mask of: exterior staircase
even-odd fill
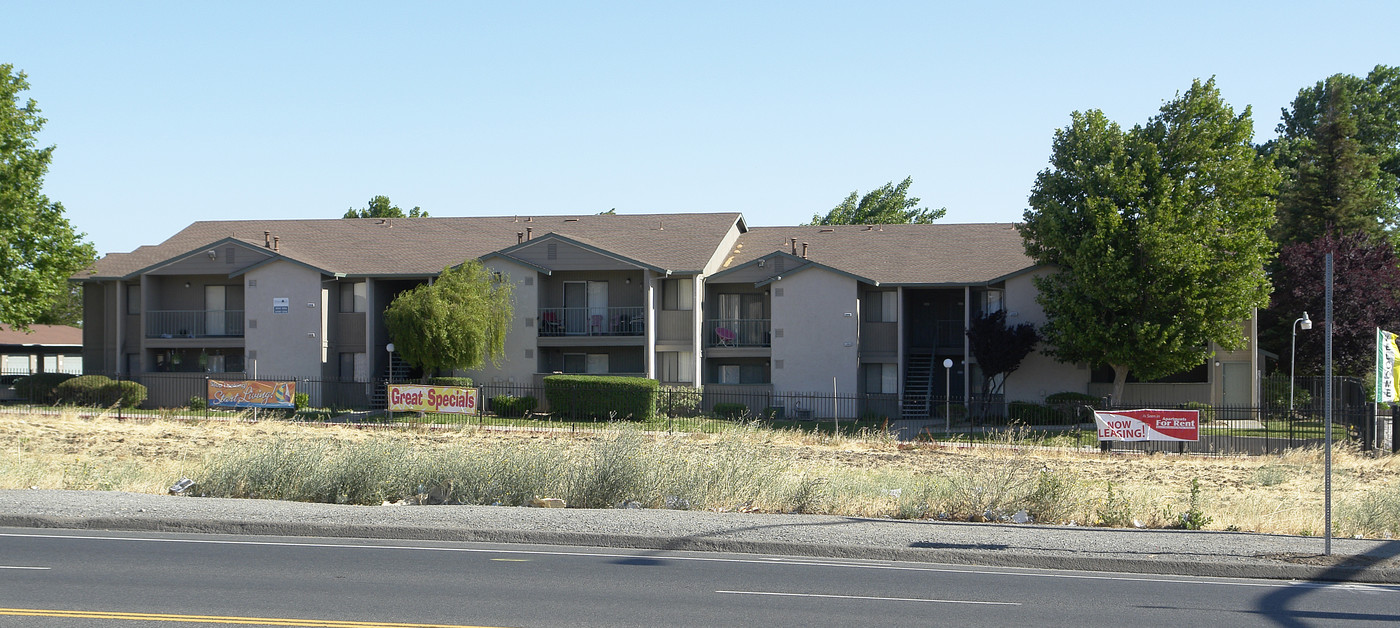
[[[930,416],[931,390],[933,378],[933,354],[908,354],[906,358],[906,368],[902,390],[902,419],[922,419]]]
[[[408,380],[411,369],[410,365],[399,357],[398,353],[390,353],[390,362],[386,368],[385,376],[376,380],[370,394],[370,408],[375,409],[387,409],[387,384],[392,383],[400,383]]]

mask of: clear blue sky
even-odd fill
[[[1141,123],[1195,78],[1215,77],[1223,95],[1238,110],[1252,105],[1257,141],[1266,140],[1298,90],[1336,72],[1363,75],[1377,64],[1400,65],[1400,2],[943,3],[713,2],[425,2],[83,2],[8,0],[1,4],[0,61],[25,71],[48,123],[39,141],[58,148],[44,188],[103,254],[158,243],[194,220],[337,217],[381,193],[405,209],[419,205],[435,216],[738,211],[753,225],[797,224],[828,210],[849,194],[913,176],[912,193],[931,207],[948,207],[947,222],[1019,221],[1036,174],[1047,163],[1052,135],[1075,110],[1100,109],[1125,126]]]

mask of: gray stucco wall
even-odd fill
[[[542,286],[539,273],[533,269],[499,258],[494,258],[484,262],[486,267],[508,277],[513,286],[513,309],[512,324],[505,341],[505,354],[495,367],[488,362],[481,368],[466,372],[477,383],[507,383],[530,384],[537,369],[539,355],[538,344],[538,322],[541,290],[549,287]],[[634,280],[632,287],[638,283]]]
[[[771,304],[773,324],[771,381],[775,392],[828,392],[832,390],[832,378],[836,377],[837,391],[844,396],[857,394],[859,316],[857,283],[854,279],[814,267],[786,277],[769,285],[772,291]]]
[[[1091,373],[1086,365],[1063,364],[1041,353],[1042,344],[1022,361],[1021,367],[1007,377],[1004,389],[1007,401],[1026,401],[1041,402],[1045,396],[1060,392],[1074,392],[1087,393]],[[1007,311],[1007,326],[1031,322],[1038,329],[1043,325],[1046,319],[1043,309],[1035,300],[1037,292],[1033,282],[1033,277],[1046,275],[1053,271],[1042,269],[1007,279],[1004,306]]]
[[[256,355],[258,377],[321,378],[326,325],[326,306],[319,272],[291,262],[279,261],[249,272],[245,277],[245,346],[249,357],[248,370],[252,371],[252,356]],[[274,313],[275,298],[288,298],[288,312]]]

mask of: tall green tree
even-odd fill
[[[1039,263],[1058,268],[1058,272],[1037,279],[1038,299],[1048,318],[1039,331],[1049,348],[1044,351],[1062,361],[1109,364],[1115,369],[1114,398],[1120,400],[1129,371],[1141,379],[1152,379],[1189,369],[1208,359],[1210,342],[1232,350],[1247,342],[1239,325],[1267,303],[1270,287],[1264,268],[1273,247],[1267,235],[1274,218],[1273,195],[1279,179],[1277,172],[1253,150],[1250,109],[1238,115],[1222,100],[1213,79],[1193,86],[1166,104],[1147,123],[1125,131],[1096,110],[1072,114],[1070,126],[1055,132],[1050,167],[1038,174],[1021,229],[1027,254]]]
[[[470,260],[457,267],[446,268],[433,282],[421,285],[399,294],[385,310],[385,323],[396,350],[405,361],[421,368],[426,377],[440,371],[478,368],[488,361],[496,364],[504,353],[505,340],[513,315],[512,284],[500,280],[479,261]]]
[[[358,209],[350,208],[342,218],[404,218],[429,217],[427,212],[416,206],[411,209],[407,214],[397,206],[393,204],[387,196],[377,195],[370,199],[366,208]]]
[[[1260,151],[1274,159],[1287,181],[1279,198],[1279,226],[1275,238],[1282,244],[1309,242],[1325,234],[1327,224],[1334,224],[1344,232],[1360,229],[1368,233],[1388,232],[1393,242],[1400,242],[1400,120],[1400,68],[1378,65],[1364,78],[1343,74],[1334,75],[1300,90],[1276,129],[1279,136],[1260,147]]]
[[[912,182],[912,177],[908,177],[897,185],[891,182],[860,197],[855,190],[843,201],[824,216],[819,214],[813,215],[811,225],[909,224],[928,224],[946,216],[946,208],[931,209],[918,206],[920,198],[907,196],[907,191]]]
[[[54,146],[39,148],[35,138],[46,121],[33,98],[21,101],[20,93],[29,89],[25,73],[15,71],[11,64],[0,64],[0,321],[22,329],[40,321],[57,302],[70,298],[69,277],[92,264],[96,256],[94,247],[83,240],[84,234],[78,233],[64,217],[62,205],[49,199],[42,191],[43,179],[51,162]]]

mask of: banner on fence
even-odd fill
[[[1094,411],[1099,441],[1198,441],[1198,410],[1167,410],[1143,409],[1134,410]]]
[[[480,413],[479,389],[474,388],[418,385],[406,385],[390,384],[388,388],[389,407],[390,411],[415,411],[436,413],[476,415]]]
[[[239,381],[211,380],[207,382],[208,386],[207,391],[208,402],[211,407],[240,408],[295,408],[295,382],[280,382],[251,380]]]
[[[1400,353],[1400,349],[1397,345],[1397,335],[1377,328],[1377,334],[1376,403],[1383,403],[1395,402],[1400,400],[1400,396],[1397,392],[1400,388],[1400,383],[1396,381],[1400,375],[1396,369],[1396,358]]]

